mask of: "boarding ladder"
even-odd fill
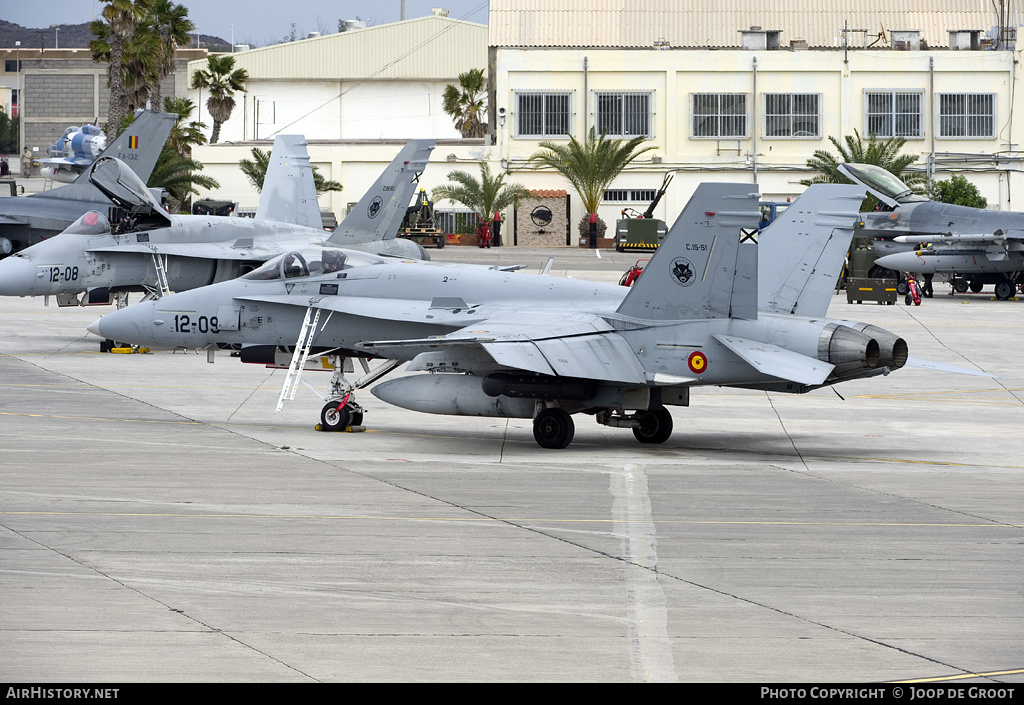
[[[286,400],[293,400],[301,377],[301,373],[308,358],[316,332],[316,328],[321,312],[320,308],[307,307],[306,311],[279,400],[276,411],[280,413]]]
[[[167,296],[170,292],[166,269],[167,261],[167,256],[153,252],[152,257],[157,277],[157,287],[159,291],[159,297]]]

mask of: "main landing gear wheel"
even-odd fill
[[[960,278],[956,278],[950,283],[955,293],[962,294],[967,292],[969,286],[968,282],[964,279]]]
[[[533,428],[535,440],[541,447],[553,449],[561,449],[567,447],[573,439],[574,433],[574,423],[570,415],[564,410],[560,408],[548,408],[540,412],[534,420]]]
[[[979,281],[971,281],[969,284],[970,291],[974,293],[980,293],[983,289],[984,284]]]
[[[639,413],[639,426],[633,428],[634,435],[639,442],[647,444],[661,444],[668,440],[672,433],[673,423],[670,412],[663,408]]]
[[[331,400],[323,407],[321,413],[321,430],[326,431],[340,432],[351,426],[361,426],[363,418],[363,410],[353,402],[346,400]]]
[[[1016,285],[1010,279],[1005,279],[995,284],[995,295],[998,300],[1007,300],[1014,296],[1016,292]]]

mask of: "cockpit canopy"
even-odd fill
[[[906,203],[929,201],[926,197],[914,193],[912,189],[896,176],[882,168],[875,165],[867,164],[844,163],[838,166],[839,171],[855,182],[866,187],[872,194],[891,207]]]
[[[97,211],[89,211],[80,217],[63,231],[64,233],[90,235],[98,235],[109,234],[111,230],[110,222],[106,217]]]
[[[139,177],[124,163],[114,157],[104,157],[97,160],[91,167],[89,180],[109,198],[119,206],[128,210],[135,210],[141,207],[147,207],[157,211],[163,211],[162,207]]]
[[[269,280],[290,279],[326,275],[347,270],[356,267],[386,263],[382,258],[369,254],[330,248],[324,248],[300,251],[294,251],[271,259],[255,270],[244,275],[243,279],[256,280]]]

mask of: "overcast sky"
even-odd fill
[[[401,0],[299,0],[291,2],[275,0],[177,0],[189,9],[189,17],[201,32],[231,41],[233,23],[234,43],[250,43],[263,46],[288,36],[294,22],[297,37],[305,37],[308,32],[328,30],[334,32],[340,19],[362,19],[370,25],[386,24],[400,20]],[[34,28],[45,28],[57,24],[75,24],[92,21],[105,5],[101,0],[37,0],[23,1],[3,0],[0,19]],[[443,7],[449,10],[449,17],[487,24],[488,0],[406,0],[406,19],[429,15],[432,7]]]

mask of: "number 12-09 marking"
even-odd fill
[[[198,332],[203,334],[210,333],[219,333],[218,320],[216,316],[211,317],[203,316],[198,316],[194,322],[189,314],[180,314],[174,316],[174,332],[181,333],[193,333]]]

